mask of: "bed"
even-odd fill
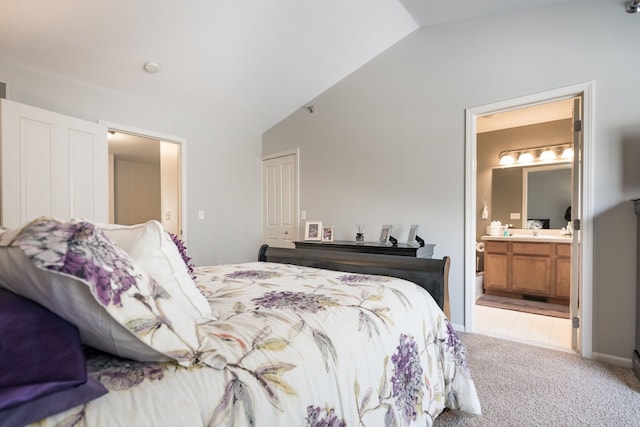
[[[75,426],[383,426],[430,425],[443,410],[455,410],[471,416],[480,414],[480,405],[466,361],[465,350],[445,314],[448,260],[415,259],[404,257],[261,247],[256,262],[193,268],[182,243],[154,221],[132,226],[98,224],[83,220],[60,221],[50,218],[39,218],[19,229],[0,232],[0,340],[0,425]]]

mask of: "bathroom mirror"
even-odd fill
[[[571,164],[567,164],[526,167],[496,168],[492,170],[491,200],[492,220],[500,221],[504,224],[512,224],[516,228],[527,228],[527,219],[549,220],[549,228],[559,229],[565,226],[567,222],[564,218],[565,212],[571,203]],[[519,214],[519,218],[513,217]]]

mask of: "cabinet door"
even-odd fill
[[[485,289],[508,290],[508,258],[507,254],[495,253],[485,253],[485,257],[484,264],[485,264],[484,285]]]
[[[512,290],[518,292],[528,294],[549,296],[551,289],[551,258],[544,256],[522,255],[513,255],[511,260],[512,264]]]
[[[2,183],[1,224],[9,228],[15,228],[39,216],[50,216],[61,219],[80,217],[103,222],[108,222],[108,147],[106,126],[82,120],[3,99],[0,99],[1,123],[0,142],[2,150]]]
[[[558,257],[556,260],[556,296],[566,298],[570,298],[570,291],[571,257]]]

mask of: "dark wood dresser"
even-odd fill
[[[357,243],[354,241],[335,241],[331,242],[311,241],[295,241],[295,248],[310,249],[319,249],[337,251],[342,251],[391,255],[416,257],[421,258],[432,258],[434,244],[425,244],[425,246],[413,245],[409,245],[402,243],[398,243],[395,245],[372,242]]]

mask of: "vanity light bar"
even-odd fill
[[[573,158],[573,152],[572,143],[569,142],[560,144],[553,144],[542,146],[509,150],[502,151],[499,155],[499,166],[518,166],[526,164],[543,163],[555,163],[571,161]]]

